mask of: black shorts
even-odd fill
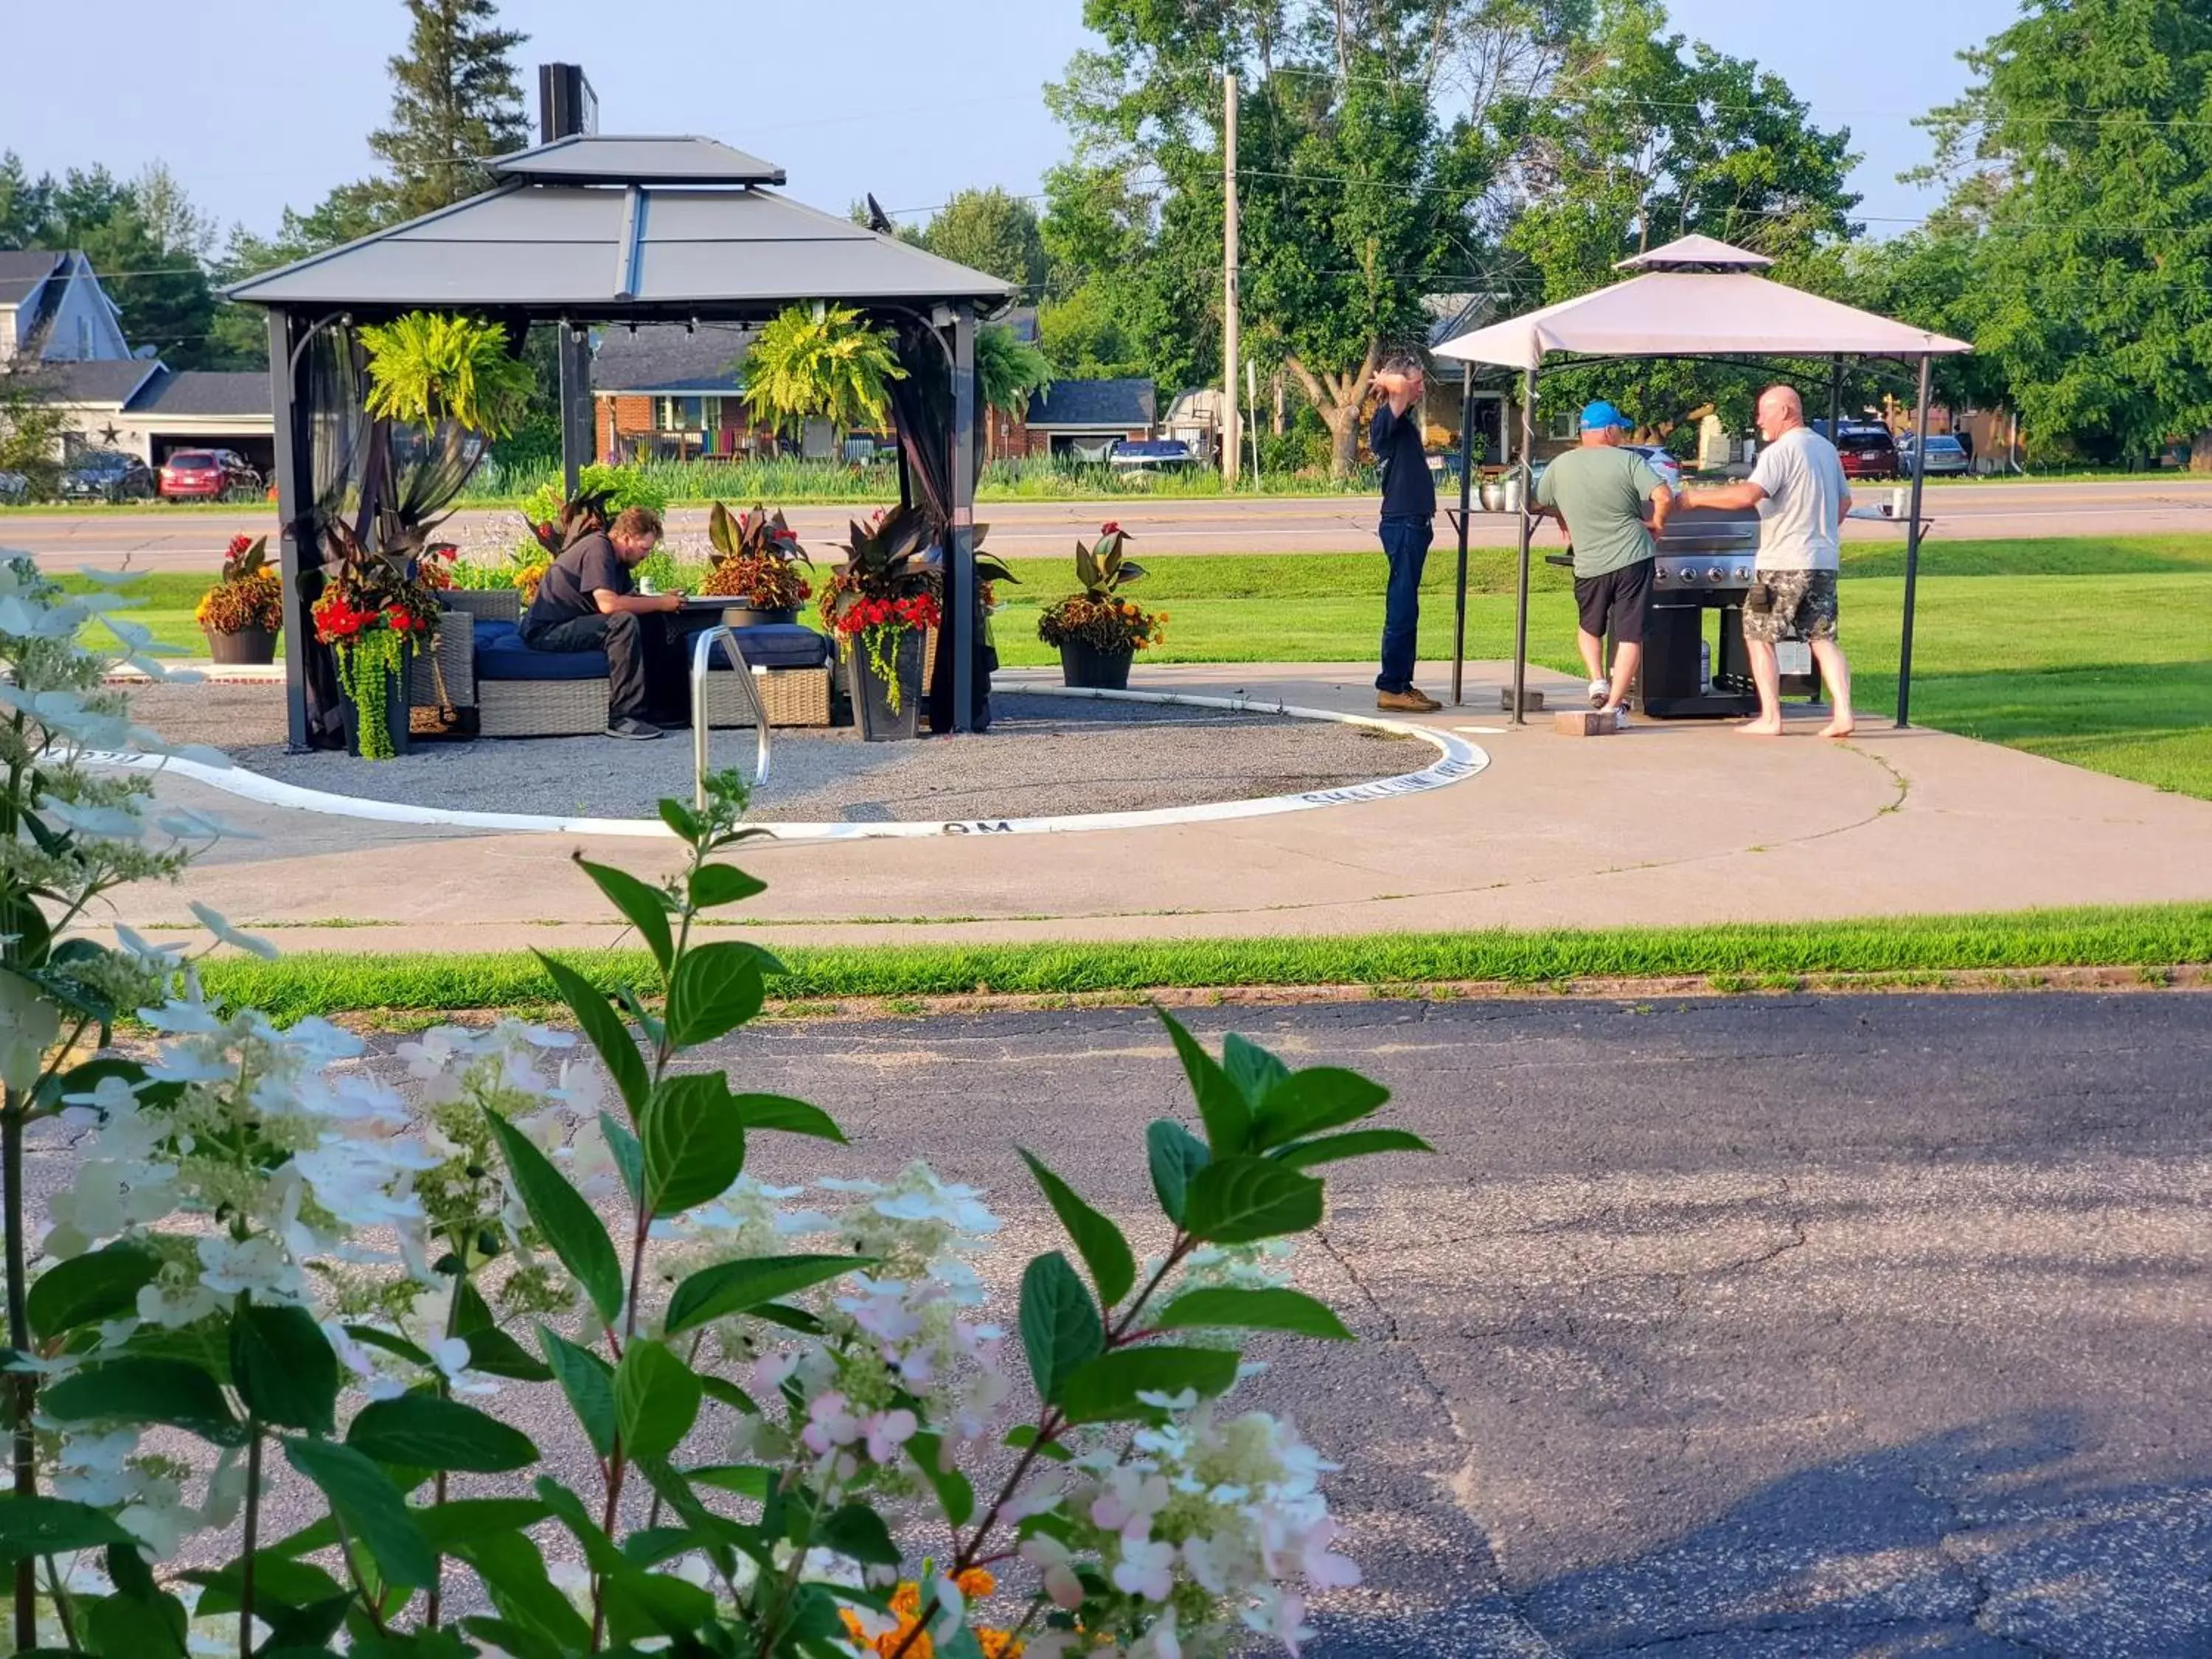
[[[1601,639],[1610,633],[1620,641],[1642,644],[1654,568],[1651,560],[1643,559],[1626,568],[1594,577],[1576,577],[1574,586],[1581,630]]]

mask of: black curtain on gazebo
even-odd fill
[[[942,335],[923,320],[902,319],[893,325],[898,360],[906,377],[889,383],[890,399],[901,449],[902,494],[920,494],[917,502],[945,541],[944,601],[949,623],[952,593],[950,574],[953,444],[957,442],[951,368]],[[976,610],[965,629],[949,629],[940,643],[928,692],[927,716],[933,733],[950,732],[955,726],[954,651],[945,647],[951,640],[965,637],[974,655],[972,726],[980,732],[990,725],[989,677],[998,665],[995,651],[985,641],[979,585]],[[980,449],[972,449],[966,461],[973,474],[980,470]]]

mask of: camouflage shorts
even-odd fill
[[[1745,599],[1742,616],[1743,636],[1747,641],[1778,643],[1793,634],[1808,641],[1834,640],[1837,632],[1838,594],[1836,573],[1830,571],[1784,570],[1757,572]]]

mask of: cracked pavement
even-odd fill
[[[1369,1583],[1328,1605],[1319,1659],[1595,1656],[2212,1656],[2212,1367],[2204,1352],[2212,1248],[2212,997],[2175,993],[1353,1005],[1194,1013],[1206,1038],[1238,1028],[1301,1064],[1352,1064],[1395,1089],[1388,1119],[1426,1134],[1440,1154],[1356,1164],[1334,1181],[1327,1232],[1299,1255],[1297,1282],[1334,1302],[1363,1340],[1355,1350],[1255,1341],[1275,1368],[1247,1387],[1253,1401],[1288,1409],[1346,1468],[1330,1481]],[[912,1152],[987,1188],[1009,1224],[1000,1278],[1059,1240],[1012,1148],[1034,1149],[1146,1245],[1158,1243],[1140,1140],[1149,1118],[1187,1105],[1179,1070],[1152,1015],[1119,1010],[757,1028],[714,1056],[741,1086],[801,1094],[836,1111],[854,1138],[844,1173],[886,1171]],[[793,1176],[820,1158],[763,1142],[760,1173]]]

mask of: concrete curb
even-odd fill
[[[1054,834],[1246,819],[1424,793],[1467,781],[1488,767],[1487,752],[1453,732],[1389,719],[1299,706],[1261,696],[1219,696],[1137,690],[1103,690],[1044,685],[1022,685],[1023,695],[1204,708],[1357,726],[1424,739],[1439,750],[1439,758],[1419,771],[1300,794],[1147,810],[1025,818],[876,823],[762,823],[754,826],[769,839],[789,842],[844,842],[970,835]],[[439,808],[333,793],[284,782],[239,767],[222,769],[172,757],[100,754],[87,757],[97,763],[158,773],[165,771],[261,805],[373,822],[514,833],[671,839],[674,832],[659,819],[564,817]]]

